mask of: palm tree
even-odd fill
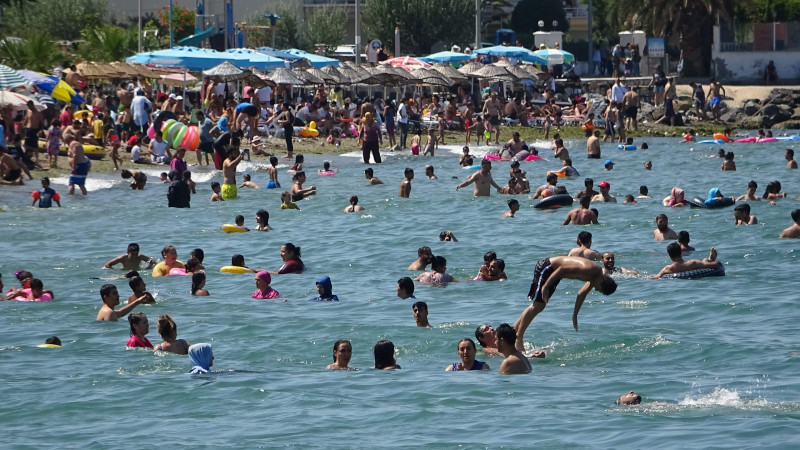
[[[60,51],[50,37],[43,34],[33,34],[26,39],[12,39],[6,38],[0,42],[0,61],[9,66],[16,69],[26,69],[43,72],[49,72],[56,66],[62,62],[65,58],[64,54]]]
[[[138,49],[138,31],[135,27],[127,28],[110,25],[105,25],[100,27],[83,30],[82,36],[86,43],[83,49],[83,56],[90,60],[102,62],[108,62],[119,61],[136,53]]]

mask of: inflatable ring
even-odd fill
[[[725,271],[724,266],[721,265],[715,268],[705,268],[697,269],[679,273],[667,274],[662,276],[662,278],[671,279],[694,279],[707,277],[720,276],[725,276]]]
[[[477,165],[475,165],[462,167],[462,169],[467,170],[479,170],[481,169],[481,165],[479,164]]]
[[[625,145],[619,144],[617,148],[621,150],[626,150],[630,151],[637,150],[637,147],[634,145]]]
[[[85,114],[86,118],[90,119],[94,116],[93,115],[92,111],[88,110],[78,110],[72,115],[75,119],[79,120],[83,119]]]
[[[326,172],[322,172],[318,173],[318,175],[325,176],[332,176],[336,174],[336,172],[334,171],[324,171]]]
[[[718,144],[722,144],[726,143],[726,142],[720,139],[712,139],[710,140],[703,140],[696,143],[701,144],[705,144],[709,145]]]
[[[713,139],[716,140],[720,140],[724,142],[725,143],[730,143],[731,141],[729,137],[728,137],[723,133],[716,133],[713,135]]]
[[[543,160],[545,159],[537,155],[528,155],[525,159],[525,161],[530,161]]]
[[[178,267],[170,269],[168,275],[172,276],[176,275],[180,276],[184,276],[188,275],[185,268],[176,268]]]
[[[36,346],[39,348],[59,348],[63,347],[61,345],[53,344],[40,344]]]
[[[229,233],[239,233],[248,232],[249,230],[243,227],[238,226],[233,224],[224,224],[221,228],[224,232]]]
[[[717,209],[731,206],[736,202],[730,197],[722,197],[718,202],[713,205],[707,205],[703,199],[697,198],[688,201],[690,206],[709,209]]]
[[[239,274],[248,273],[252,272],[250,270],[244,267],[238,266],[222,266],[224,267],[220,268],[220,272],[227,273],[234,273]]]
[[[573,199],[570,195],[566,194],[560,194],[556,195],[553,195],[542,200],[535,204],[533,208],[540,209],[550,209],[557,208],[563,206],[571,206],[573,203]]]

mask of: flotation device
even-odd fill
[[[662,276],[662,278],[673,279],[693,279],[716,276],[725,276],[725,271],[724,266],[721,265],[715,268],[705,268],[697,269],[679,273],[667,274]]]
[[[100,160],[104,158],[106,154],[103,147],[92,145],[88,145],[84,144],[83,147],[85,155],[90,159],[95,160]],[[47,153],[47,142],[43,139],[39,139],[38,146],[40,153]],[[68,156],[68,147],[64,144],[59,145],[59,156]]]
[[[637,150],[637,147],[634,145],[625,145],[619,144],[617,148],[621,150],[629,150],[627,151]]]
[[[780,137],[776,139],[779,141],[791,141],[800,140],[800,135],[793,135],[792,136]]]
[[[766,137],[768,138],[758,139],[755,141],[758,143],[763,143],[778,142],[778,139],[773,137]]]
[[[320,132],[316,129],[312,129],[307,127],[302,129],[298,134],[302,137],[318,137]]]
[[[327,171],[323,172],[319,172],[318,174],[322,176],[332,176],[336,174],[336,172],[334,171]]]
[[[731,142],[730,138],[723,133],[716,133],[713,135],[713,139],[716,140],[721,140],[725,143],[729,143]]]
[[[85,118],[90,119],[94,116],[93,115],[92,111],[88,110],[77,110],[73,115],[74,119],[82,120],[85,116]]]
[[[462,167],[462,169],[467,170],[479,170],[481,169],[481,165],[478,164],[476,165]]]
[[[227,273],[235,273],[240,274],[252,272],[250,270],[244,267],[238,266],[222,266],[224,267],[220,268],[220,272]]]
[[[726,143],[726,141],[719,139],[712,139],[710,140],[704,140],[696,142],[699,144],[722,144]]]
[[[36,346],[39,348],[61,348],[61,345],[53,344],[40,344]]]
[[[571,206],[573,203],[573,199],[570,195],[566,194],[560,194],[556,195],[553,195],[542,200],[535,204],[533,208],[540,209],[546,209],[557,208],[563,206]]]
[[[184,276],[188,275],[185,268],[171,268],[168,274],[169,275],[173,276],[172,275]]]
[[[525,161],[529,161],[544,160],[544,158],[537,155],[530,155],[525,158]]]
[[[249,230],[243,227],[239,227],[238,225],[232,224],[224,224],[221,228],[224,232],[229,233],[239,233],[248,232]]]
[[[687,132],[683,136],[684,142],[691,142],[694,136]]]
[[[35,300],[29,300],[28,297],[31,292],[31,288],[26,288],[21,291],[26,295],[19,295],[14,297],[13,300],[18,301],[26,301],[43,302],[47,302],[52,301],[53,298],[51,294],[47,293],[42,294],[42,296],[34,299]]]
[[[723,197],[718,200],[715,204],[711,205],[705,204],[705,201],[699,198],[695,198],[687,202],[691,205],[690,206],[702,208],[713,209],[717,209],[732,206],[736,201],[730,197]]]
[[[592,124],[588,123],[584,124],[580,127],[584,130],[594,130],[595,128],[596,127]]]
[[[736,143],[753,143],[757,141],[757,138],[755,137],[746,137],[748,138],[743,138],[737,139],[732,142]]]

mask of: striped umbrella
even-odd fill
[[[0,89],[9,89],[24,85],[29,82],[16,71],[7,66],[0,64]]]
[[[0,106],[6,107],[10,107],[15,110],[22,110],[27,108],[27,104],[29,101],[33,102],[35,108],[41,111],[42,110],[46,109],[46,107],[34,98],[23,94],[9,91],[0,91]]]
[[[557,49],[544,49],[535,51],[534,54],[544,59],[547,65],[565,64],[569,64],[574,62],[574,55],[569,52]]]

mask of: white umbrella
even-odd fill
[[[10,91],[0,91],[0,106],[6,107],[10,107],[16,110],[26,109],[28,101],[32,101],[36,109],[42,111],[47,107],[36,99],[22,94]]]

